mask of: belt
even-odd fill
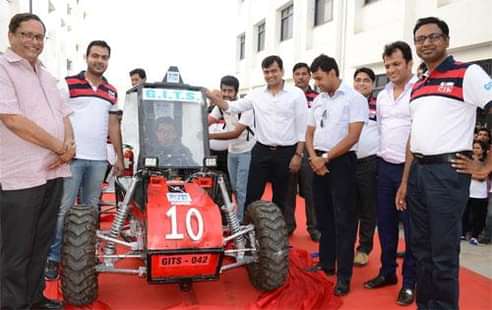
[[[413,155],[416,161],[420,164],[436,164],[449,163],[453,160],[456,159],[456,154],[459,153],[468,157],[471,157],[472,153],[472,151],[460,151],[458,152],[448,153],[433,155],[425,155],[418,153],[413,153]]]
[[[371,155],[366,157],[358,159],[357,160],[358,163],[363,163],[369,161],[374,160],[378,157],[375,155]]]
[[[290,145],[266,145],[261,143],[257,141],[256,144],[262,147],[266,148],[270,150],[285,149],[289,148],[296,147],[296,144]]]

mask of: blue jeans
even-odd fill
[[[57,221],[55,234],[48,256],[48,260],[60,262],[61,258],[61,248],[63,237],[64,218],[66,213],[75,203],[78,194],[80,193],[80,203],[96,207],[97,208],[101,191],[101,184],[104,178],[107,166],[107,161],[76,159],[70,165],[72,176],[64,179],[63,188],[63,195]]]
[[[234,153],[228,152],[228,171],[232,188],[236,195],[238,210],[238,216],[241,221],[243,219],[244,211],[244,206],[246,198],[247,185],[248,179],[249,169],[251,157],[251,152],[238,153]]]

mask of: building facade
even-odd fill
[[[436,16],[446,21],[450,28],[450,54],[460,61],[478,62],[492,75],[492,28],[489,21],[489,15],[492,10],[492,1],[487,0],[259,0],[237,0],[238,4],[236,64],[236,72],[241,83],[241,92],[244,93],[254,88],[264,85],[261,67],[261,62],[264,57],[274,54],[281,56],[284,61],[285,79],[291,83],[291,69],[296,62],[310,62],[321,53],[334,57],[339,64],[342,78],[351,80],[355,69],[362,66],[370,67],[378,74],[377,87],[382,87],[386,82],[381,55],[385,44],[398,40],[406,41],[413,47],[413,28],[418,17]],[[414,69],[421,63],[415,54]]]
[[[0,0],[0,53],[5,51],[9,47],[8,38],[8,25],[11,17],[17,13],[24,12],[31,12],[39,16],[47,27],[44,50],[40,57],[41,60],[51,73],[59,79],[73,73],[83,67],[84,61],[85,47],[87,43],[84,35],[83,26],[87,16],[85,5],[87,0],[47,0],[43,1],[25,0]]]

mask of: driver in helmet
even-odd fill
[[[156,142],[154,146],[154,154],[159,157],[161,167],[162,166],[197,166],[197,163],[193,159],[192,153],[187,147],[183,145],[179,138],[177,129],[175,125],[175,121],[169,117],[161,117],[157,119],[155,128]]]

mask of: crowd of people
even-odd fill
[[[486,222],[488,189],[487,178],[492,169],[492,156],[486,157],[490,146],[490,132],[483,127],[474,134],[477,107],[487,110],[492,106],[492,80],[479,66],[456,61],[447,52],[450,38],[448,25],[438,18],[428,17],[417,20],[413,33],[416,52],[422,62],[416,75],[412,73],[414,59],[410,45],[402,41],[391,42],[382,49],[382,58],[389,83],[376,95],[374,90],[376,76],[370,68],[357,68],[351,83],[341,79],[338,64],[334,58],[321,54],[309,64],[297,63],[292,70],[293,86],[285,82],[283,60],[278,56],[267,56],[261,65],[266,85],[238,98],[239,80],[231,75],[220,80],[220,90],[209,90],[206,94],[212,105],[207,122],[222,127],[222,131],[210,133],[209,139],[228,141],[220,152],[222,169],[227,172],[236,198],[238,217],[242,220],[249,204],[262,198],[267,181],[271,183],[273,201],[282,211],[289,235],[296,230],[295,211],[297,191],[305,199],[307,229],[312,240],[319,243],[319,263],[307,270],[336,277],[335,295],[344,296],[350,292],[353,266],[366,266],[372,251],[376,226],[381,250],[379,274],[363,283],[366,289],[375,289],[398,283],[397,268],[399,225],[403,224],[405,248],[401,286],[396,302],[402,306],[416,302],[419,309],[458,309],[459,289],[458,277],[460,238],[477,245],[482,231],[482,242],[490,241],[492,219]],[[81,204],[97,206],[107,166],[107,137],[114,153],[113,174],[119,175],[124,167],[120,126],[121,115],[116,88],[104,78],[112,48],[104,41],[92,41],[86,51],[87,69],[61,82],[63,89],[39,61],[46,32],[45,25],[35,14],[16,14],[10,21],[8,34],[10,47],[0,58],[0,279],[0,304],[2,309],[61,309],[62,303],[43,297],[44,278],[54,279],[58,276],[64,215],[78,197]],[[147,76],[142,68],[130,71],[132,87],[144,82]],[[163,118],[159,131],[164,141],[169,131]]]

